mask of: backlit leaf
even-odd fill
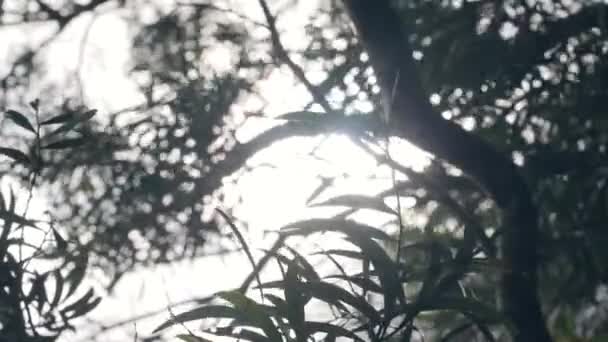
[[[7,117],[16,124],[21,127],[33,133],[36,133],[36,131],[32,125],[26,117],[22,114],[21,113],[14,110],[8,110],[6,113]]]

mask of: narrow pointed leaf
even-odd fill
[[[384,203],[382,199],[370,196],[360,195],[341,195],[316,204],[312,204],[311,206],[343,206],[355,209],[367,209],[376,210],[387,213],[392,214],[397,214],[394,210]]]
[[[251,322],[263,330],[267,337],[274,342],[281,342],[282,338],[280,334],[265,310],[256,302],[237,291],[231,291],[227,292],[222,292],[217,295],[223,299],[231,303],[238,310],[244,314],[249,322]]]
[[[323,322],[311,322],[305,322],[306,329],[309,335],[313,334],[317,332],[323,332],[330,336],[340,336],[348,338],[358,342],[364,342],[364,340],[354,333],[349,330],[342,327]]]
[[[96,114],[97,110],[93,109],[86,112],[80,115],[75,115],[73,119],[65,123],[54,131],[47,136],[54,136],[60,133],[67,132],[71,130],[81,123],[89,120]]]
[[[61,114],[44,121],[39,124],[43,125],[46,125],[63,123],[75,118],[75,114],[73,113],[64,113],[66,114]]]
[[[224,305],[208,305],[175,315],[174,317],[158,326],[152,333],[156,333],[171,326],[187,322],[209,318],[220,319],[218,318],[239,319],[239,320],[243,319],[244,314],[236,308]]]
[[[375,239],[389,241],[394,239],[383,231],[368,225],[363,224],[352,220],[338,219],[310,219],[293,223],[281,228],[280,233],[284,236],[300,235],[305,236],[317,232],[326,232],[328,231],[341,232],[347,235],[351,232],[356,232],[365,234]]]
[[[28,165],[30,164],[30,160],[28,156],[22,152],[18,150],[10,148],[0,148],[0,154],[4,155],[14,160]]]
[[[177,335],[176,337],[185,342],[212,342],[212,341],[199,336],[193,335],[179,334],[181,335]]]
[[[61,149],[77,147],[82,145],[85,141],[86,140],[82,137],[78,137],[80,138],[73,138],[61,140],[53,143],[51,143],[42,147],[44,149]]]
[[[8,110],[6,113],[7,117],[16,124],[21,127],[35,134],[36,132],[35,128],[33,126],[25,116],[19,112],[18,112],[14,110]]]

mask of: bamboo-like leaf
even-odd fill
[[[304,111],[294,111],[278,116],[277,119],[282,120],[292,121],[294,122],[313,121],[317,120],[323,116],[328,114],[318,112]]]
[[[382,286],[384,291],[384,306],[386,311],[389,316],[393,313],[396,298],[404,306],[406,303],[401,282],[399,278],[399,268],[395,262],[386,254],[386,251],[370,238],[360,232],[351,232],[346,239],[359,247],[364,255],[370,260],[378,274]]]
[[[341,195],[316,204],[312,204],[311,206],[343,206],[355,209],[368,209],[375,210],[395,215],[396,213],[393,209],[386,205],[382,199],[370,196],[360,195]]]
[[[65,280],[69,282],[70,286],[66,296],[67,297],[71,296],[76,290],[83,280],[85,275],[88,262],[88,254],[83,254],[78,260],[75,265],[74,269],[66,276]]]
[[[83,296],[71,304],[68,305],[61,310],[62,313],[67,316],[67,312],[73,311],[73,312],[78,310],[82,307],[86,306],[87,302],[94,296],[94,292],[93,289],[89,289]]]
[[[305,333],[303,330],[303,324],[305,320],[305,312],[304,307],[306,302],[299,288],[299,281],[297,276],[297,272],[294,268],[290,266],[287,271],[285,277],[285,284],[284,291],[287,307],[287,315],[289,322],[296,334],[296,341],[301,342],[306,341]]]
[[[321,332],[325,333],[329,336],[341,336],[360,342],[364,342],[364,340],[354,333],[349,330],[342,327],[323,322],[318,322],[310,321],[305,323],[305,325],[308,335],[311,335],[317,332]]]
[[[199,336],[193,335],[179,334],[181,335],[177,335],[176,337],[185,342],[212,342],[212,341]]]
[[[274,342],[281,342],[282,338],[279,332],[267,313],[259,304],[237,291],[230,291],[226,292],[220,292],[218,296],[234,305],[235,308],[244,314],[249,322],[251,322],[264,331],[264,332],[269,339]]]
[[[70,113],[61,114],[53,117],[40,123],[42,125],[46,125],[63,123],[75,118],[75,114],[70,112]]]
[[[49,144],[42,147],[44,149],[60,149],[71,148],[80,146],[86,141],[84,137],[80,137],[76,138],[71,138],[62,140],[52,143]]]
[[[357,232],[371,237],[371,238],[388,241],[395,240],[383,231],[368,225],[363,224],[352,220],[338,219],[309,219],[292,223],[280,229],[280,233],[284,236],[302,235],[305,236],[317,232],[326,232],[328,231],[341,232],[347,235],[352,232]]]
[[[8,110],[6,113],[7,117],[17,125],[35,134],[36,132],[35,128],[33,126],[25,116],[19,112],[14,110]]]
[[[55,228],[51,228],[52,230],[53,235],[59,251],[65,251],[67,248],[67,243],[63,237],[59,234]]]
[[[95,115],[97,111],[96,109],[92,109],[80,115],[76,115],[70,120],[66,122],[61,126],[49,134],[47,137],[58,135],[60,133],[67,132],[71,130],[81,123],[89,120]]]
[[[55,308],[59,303],[61,299],[63,290],[64,280],[59,270],[58,269],[53,272],[53,275],[55,279],[55,290],[52,301],[49,303],[51,307],[51,308]]]
[[[308,282],[304,283],[300,283],[299,286],[302,290],[310,293],[313,297],[331,304],[334,304],[339,301],[349,305],[357,310],[373,321],[378,322],[381,320],[380,315],[373,306],[372,306],[363,299],[358,297],[342,288],[336,285],[325,282]]]
[[[10,148],[4,148],[0,147],[0,154],[4,155],[8,157],[24,164],[28,165],[30,164],[30,160],[28,156],[24,153],[18,150]]]
[[[209,305],[201,307],[175,315],[172,319],[166,321],[153,330],[153,334],[174,325],[201,319],[212,318],[222,318],[243,320],[244,314],[236,308],[224,305]]]
[[[242,246],[245,253],[248,259],[252,266],[254,273],[256,269],[256,263],[251,252],[247,243],[237,227],[232,221],[228,215],[221,210],[216,208],[216,210],[228,224],[237,238],[239,242]],[[258,285],[261,285],[261,280],[258,271],[255,274],[256,281],[258,282]],[[262,298],[265,296],[261,287],[260,287],[260,294]]]

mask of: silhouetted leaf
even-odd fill
[[[57,231],[53,226],[52,231],[53,235],[59,251],[65,251],[67,248],[67,242],[63,238]]]
[[[62,149],[76,147],[80,146],[86,141],[84,137],[81,137],[77,138],[73,138],[61,140],[53,143],[51,143],[42,147],[44,149]]]
[[[295,111],[278,116],[277,119],[291,121],[299,122],[306,121],[313,121],[317,120],[326,114],[318,112],[304,111]]]
[[[31,101],[29,104],[35,112],[38,112],[39,108],[39,99],[34,99],[36,100]]]
[[[250,262],[255,273],[256,267],[256,263],[251,252],[247,243],[242,235],[238,229],[234,224],[228,215],[219,209],[216,208],[216,210],[228,224],[231,229],[236,236],[239,242],[242,246],[244,251],[245,251],[246,255]],[[259,276],[259,272],[256,272],[255,275],[256,280],[258,283],[258,285],[261,285],[261,280]],[[260,287],[260,294],[262,298],[265,296],[261,287]]]
[[[36,132],[35,128],[32,125],[26,117],[22,114],[21,113],[14,110],[8,110],[6,113],[7,117],[16,124],[21,127],[35,134]]]
[[[199,336],[191,335],[182,334],[175,336],[185,342],[212,342],[212,341]]]
[[[368,235],[372,238],[382,240],[392,240],[394,239],[383,231],[368,225],[367,225],[350,220],[338,219],[310,219],[292,223],[280,229],[280,233],[284,236],[302,235],[305,236],[317,232],[324,232],[331,231],[344,233],[348,236],[350,232],[357,232]]]
[[[364,340],[349,330],[339,326],[334,325],[329,323],[321,322],[312,322],[310,321],[305,323],[305,328],[309,336],[317,332],[323,332],[331,336],[342,336],[360,342],[364,342]]]
[[[68,121],[54,131],[50,133],[47,137],[58,135],[60,133],[67,132],[71,130],[81,123],[89,120],[95,115],[97,111],[96,109],[92,109],[80,115],[76,115],[69,121]]]
[[[230,291],[228,292],[221,292],[217,295],[234,305],[235,308],[241,312],[247,317],[248,321],[253,323],[258,327],[264,331],[264,332],[271,341],[281,342],[282,339],[280,334],[267,313],[259,304],[237,291]]]
[[[195,320],[210,318],[225,318],[243,320],[244,314],[236,308],[224,305],[208,305],[181,313],[176,315],[171,319],[163,323],[154,329],[153,333],[157,333],[159,331],[171,326]]]
[[[53,298],[49,304],[50,304],[51,308],[55,308],[59,303],[60,302],[63,290],[64,280],[61,274],[60,270],[56,270],[52,273],[55,279],[55,291],[53,297]]]
[[[327,200],[320,203],[313,204],[310,206],[343,206],[355,209],[369,209],[376,210],[387,213],[392,214],[397,214],[394,210],[384,203],[382,199],[369,196],[361,195],[342,195]]]
[[[18,150],[10,148],[0,148],[0,154],[6,155],[7,156],[17,161],[28,165],[30,164],[30,160],[28,156],[22,152]]]

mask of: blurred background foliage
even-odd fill
[[[49,155],[38,182],[47,191],[52,214],[72,248],[90,253],[89,264],[109,273],[108,287],[137,266],[165,263],[222,251],[226,247],[218,242],[224,232],[211,209],[225,200],[226,176],[247,171],[246,161],[262,149],[291,136],[316,135],[324,132],[278,121],[263,134],[244,142],[237,138],[239,128],[267,114],[258,82],[277,70],[289,71],[310,93],[302,109],[371,116],[380,111],[379,87],[339,1],[320,1],[317,9],[306,13],[305,39],[290,40],[291,24],[281,19],[299,9],[300,2],[290,0],[269,2],[274,18],[265,18],[256,3],[238,4],[233,1],[136,1],[100,0],[78,1],[0,1],[0,28],[8,31],[21,26],[37,38],[17,40],[6,49],[0,70],[0,108],[19,107],[37,93],[45,107],[44,115],[81,111],[96,94],[85,94],[80,66],[63,79],[53,78],[48,51],[77,21],[115,11],[128,22],[131,40],[128,76],[136,84],[142,103],[110,112],[76,129],[89,138],[83,147]],[[446,120],[453,120],[511,156],[527,180],[540,211],[541,295],[549,324],[556,337],[566,341],[608,334],[607,262],[608,160],[605,155],[608,141],[608,47],[605,2],[584,0],[424,1],[392,1],[414,34],[408,37],[430,100]],[[495,302],[495,275],[487,267],[496,257],[496,239],[502,227],[494,205],[472,179],[437,159],[420,171],[386,160],[372,147],[369,152],[408,179],[376,192],[379,199],[388,200],[396,194],[416,201],[402,213],[407,227],[403,241],[407,246],[433,246],[442,253],[414,252],[409,267],[428,269],[436,266],[437,256],[466,289],[487,303]],[[1,163],[1,175],[26,179],[29,171],[11,162]],[[5,144],[23,144],[23,139],[5,120],[0,123]],[[463,269],[456,266],[455,253],[472,242],[474,251]],[[453,329],[456,321],[437,315],[428,321],[436,329]],[[370,124],[364,145],[381,146],[383,139]],[[486,234],[471,241],[463,235],[465,226],[479,226]],[[426,220],[407,221],[413,212],[424,214]],[[243,104],[252,97],[262,104],[247,107]],[[312,70],[324,77],[309,81]],[[457,336],[464,342],[476,334]],[[386,225],[398,226],[397,218]],[[350,205],[353,213],[362,206]]]

